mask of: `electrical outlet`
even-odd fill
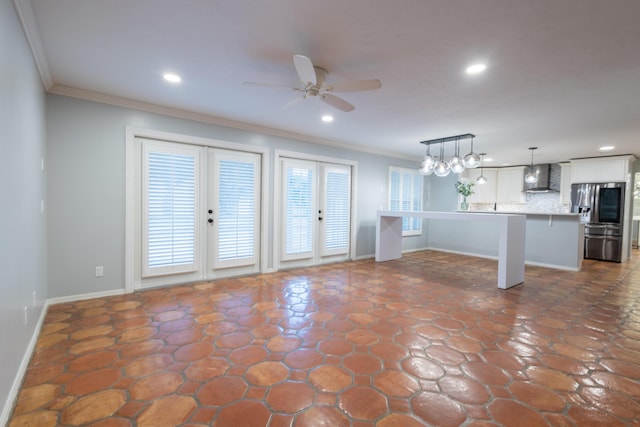
[[[28,323],[28,308],[26,305],[24,308],[24,325],[26,326]]]
[[[103,277],[104,275],[104,267],[102,266],[96,266],[95,269],[95,277]]]

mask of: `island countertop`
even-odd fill
[[[556,216],[578,217],[579,215],[578,213],[560,212],[552,212],[530,211],[509,211],[477,210],[468,210],[466,211],[458,210],[455,212],[463,212],[485,214],[514,214],[527,215]]]

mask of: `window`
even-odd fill
[[[390,166],[389,169],[389,210],[394,211],[422,211],[423,178],[417,170]],[[403,236],[420,235],[422,232],[422,222],[420,218],[410,217],[405,217],[402,224]]]

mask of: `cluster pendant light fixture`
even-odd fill
[[[473,152],[473,140],[475,136],[471,133],[423,141],[419,143],[427,145],[427,151],[418,171],[423,175],[429,175],[434,174],[440,177],[447,176],[450,172],[461,173],[467,168],[471,169],[476,168],[480,165],[481,159],[479,155]],[[471,151],[461,159],[460,155],[460,140],[471,139]],[[455,141],[455,150],[453,156],[447,161],[444,157],[444,144],[451,141]],[[440,144],[440,152],[437,160],[430,154],[430,146],[433,144]]]

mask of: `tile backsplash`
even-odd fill
[[[550,181],[549,183],[550,191],[545,193],[525,193],[525,203],[520,203],[504,204],[498,203],[496,206],[496,211],[513,212],[535,212],[570,213],[570,206],[567,204],[561,204],[559,191],[560,187],[560,165],[556,164],[550,164]],[[494,204],[489,204],[478,203],[470,205],[471,210],[490,211],[494,209]]]
[[[560,203],[560,196],[559,192],[551,191],[547,193],[525,193],[526,201],[525,203],[511,204],[503,204],[499,203],[495,206],[497,211],[514,212],[536,212],[569,213],[570,209],[569,205]],[[494,204],[471,204],[471,210],[486,211],[490,211],[494,209]]]

